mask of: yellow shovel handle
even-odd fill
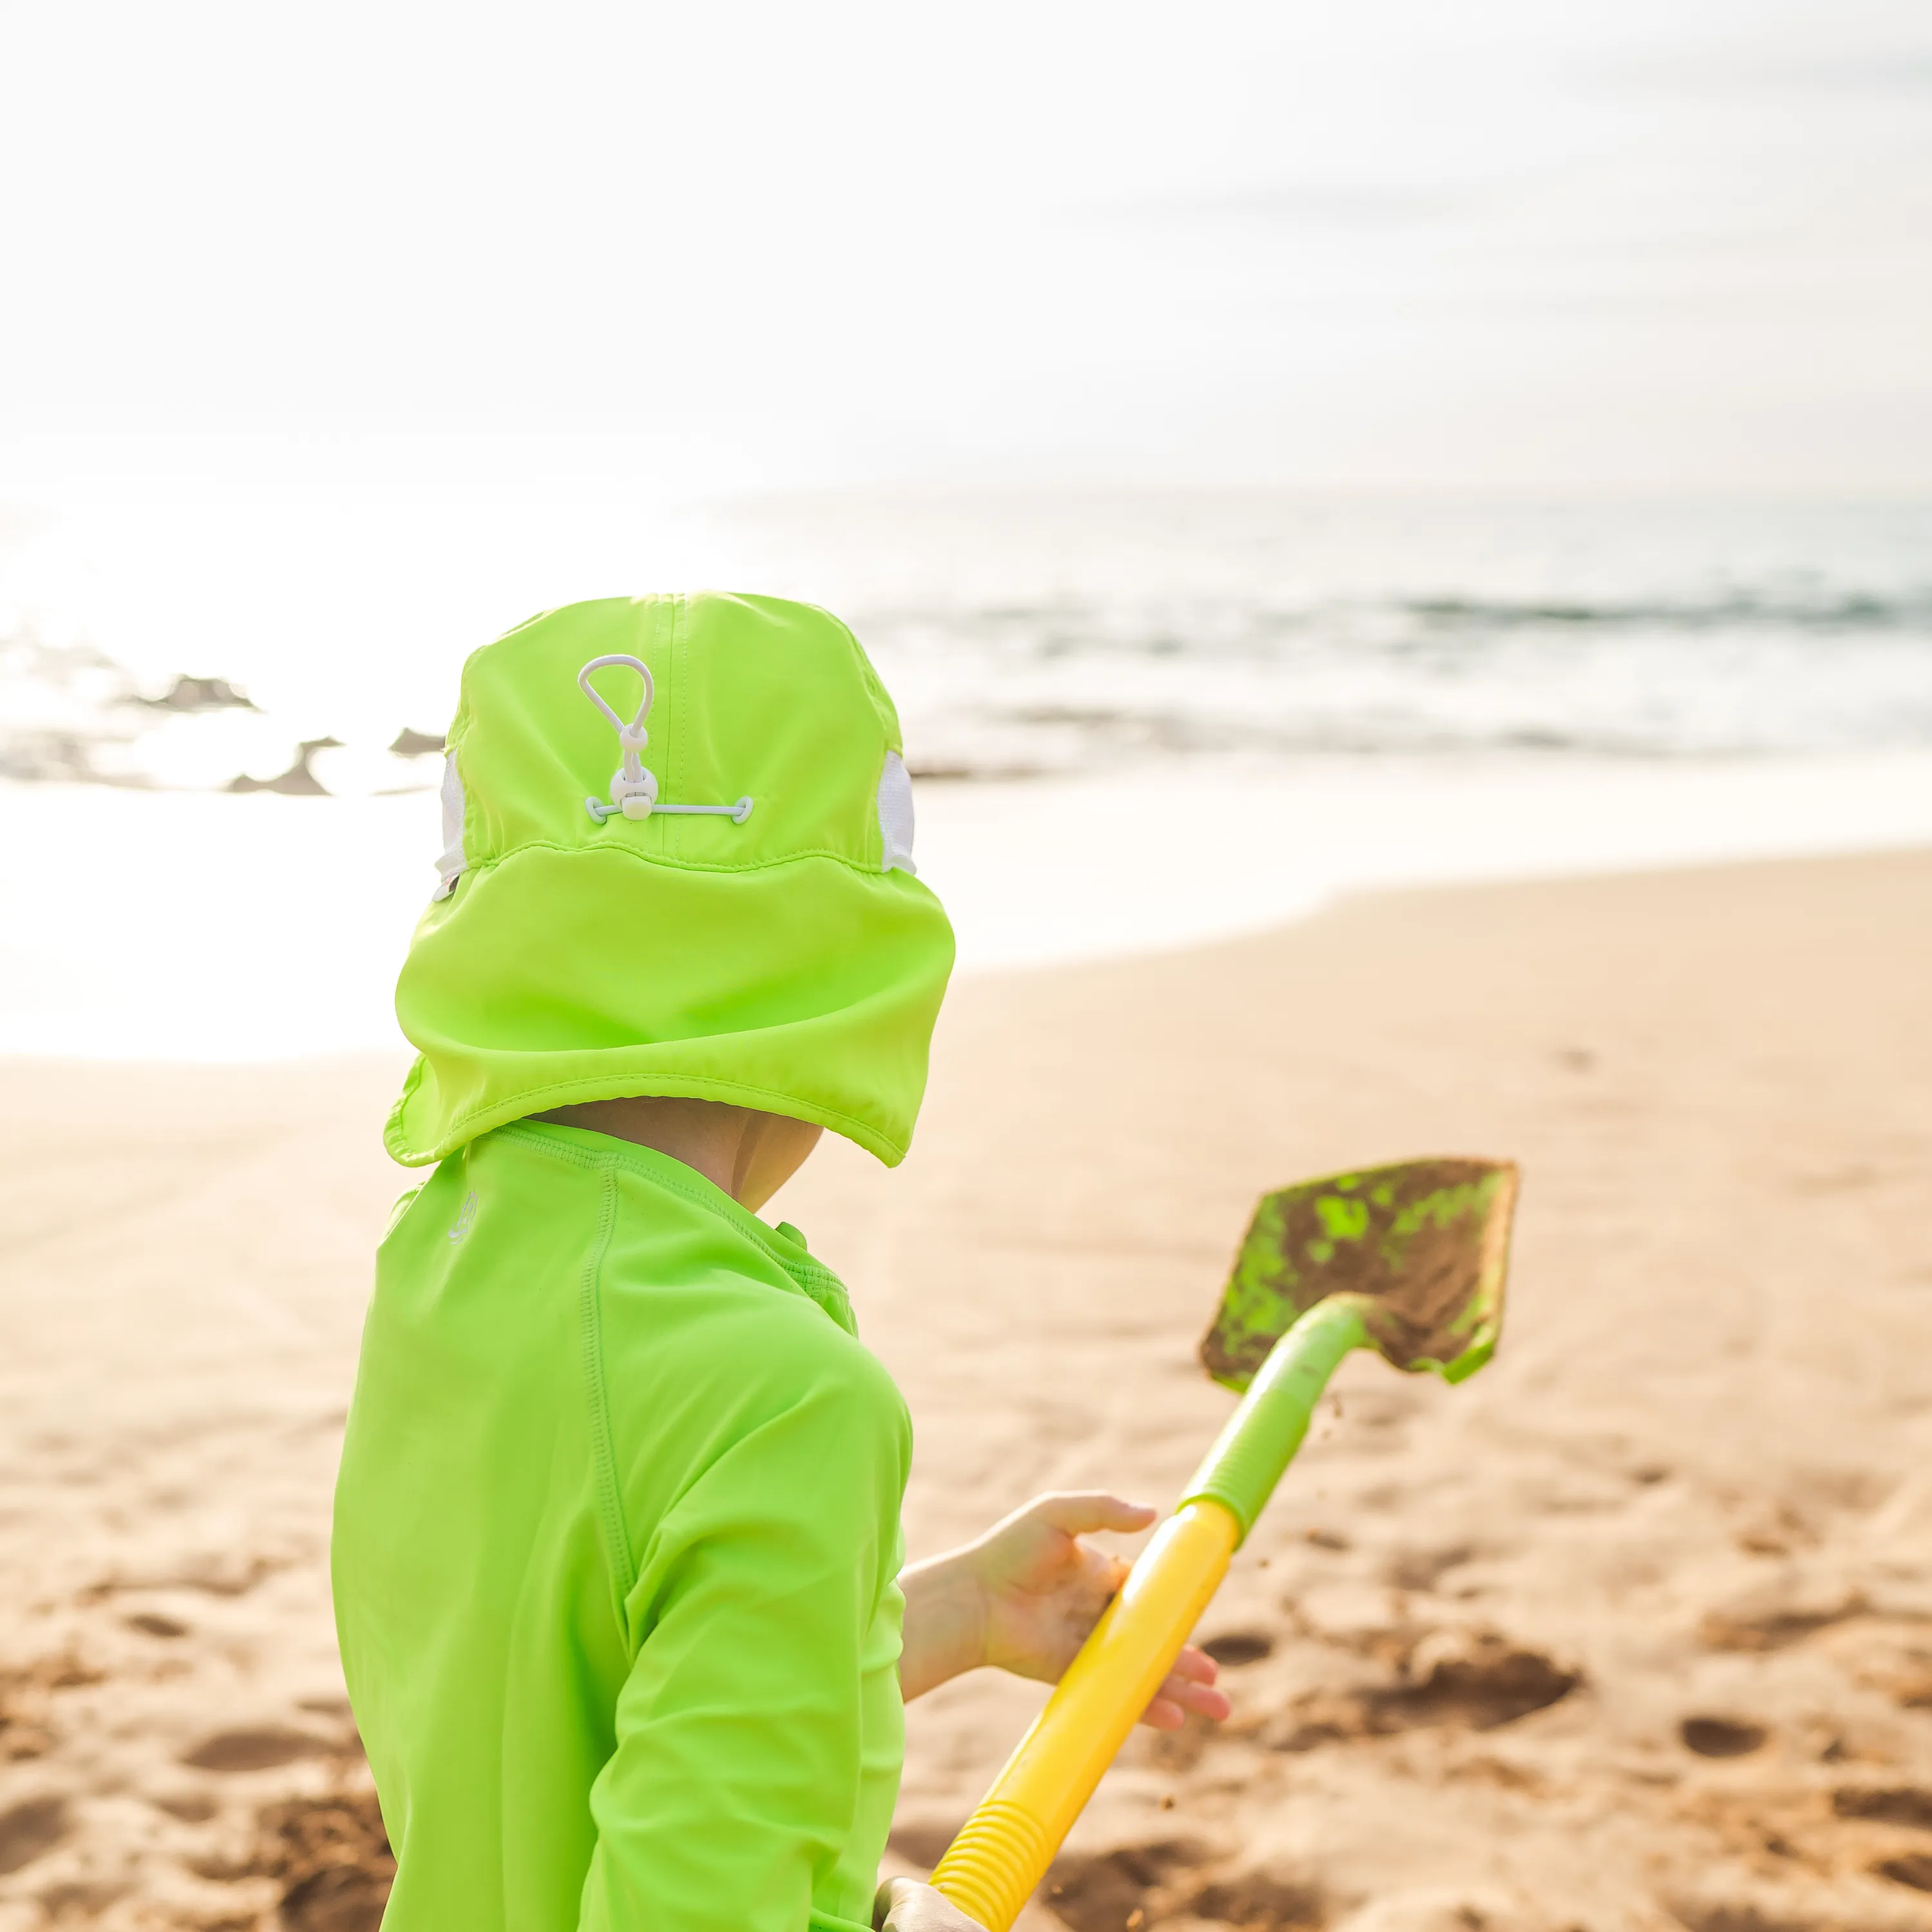
[[[1370,1341],[1361,1297],[1346,1293],[1330,1296],[1303,1314],[1274,1346],[1235,1412],[1190,1482],[1180,1508],[1156,1533],[1036,1721],[933,1874],[932,1885],[990,1932],[1006,1932],[1173,1662],[1305,1436],[1316,1402],[1331,1372],[1348,1352]]]
[[[1115,1598],[980,1805],[932,1874],[933,1886],[991,1932],[1006,1932],[1042,1876],[1069,1830],[1174,1660],[1224,1575],[1244,1530],[1233,1511],[1216,1499],[1186,1502],[1150,1539]]]

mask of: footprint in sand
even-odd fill
[[[280,1727],[268,1726],[214,1733],[182,1756],[179,1762],[196,1769],[230,1774],[250,1772],[286,1765],[302,1758],[329,1755],[334,1748],[329,1741],[310,1734]]]
[[[1561,1702],[1584,1682],[1580,1672],[1564,1668],[1541,1652],[1515,1645],[1493,1631],[1444,1634],[1445,1646],[1420,1676],[1393,1685],[1305,1696],[1264,1730],[1264,1741],[1289,1753],[1431,1726],[1495,1730]]]
[[[367,1790],[341,1791],[322,1798],[290,1801],[268,1807],[257,1816],[257,1841],[250,1870],[280,1881],[282,1888],[277,1922],[284,1932],[378,1932],[394,1874],[394,1862],[374,1792]]]
[[[1913,1787],[1878,1787],[1841,1786],[1833,1792],[1832,1807],[1838,1816],[1893,1824],[1921,1830],[1932,1831],[1932,1792]]]
[[[1202,1640],[1199,1647],[1219,1665],[1227,1667],[1238,1667],[1264,1660],[1274,1653],[1275,1640],[1263,1632],[1237,1630],[1211,1636]]]
[[[1698,1755],[1712,1758],[1728,1758],[1747,1755],[1762,1748],[1768,1734],[1764,1727],[1753,1723],[1706,1714],[1688,1717],[1679,1724],[1679,1737],[1686,1748]]]
[[[63,1798],[51,1796],[26,1801],[0,1814],[0,1876],[18,1870],[58,1845],[68,1834],[70,1828],[68,1805]]]
[[[1920,1892],[1932,1892],[1932,1855],[1915,1852],[1886,1860],[1872,1868],[1876,1874],[1892,1882]]]
[[[1178,1917],[1237,1927],[1246,1932],[1314,1932],[1326,1923],[1327,1915],[1319,1889],[1297,1876],[1264,1870],[1240,1872],[1204,1882],[1202,1867],[1214,1856],[1208,1848],[1192,1840],[1180,1840],[1124,1846],[1094,1856],[1062,1856],[1051,1868],[1043,1894],[1048,1909],[1072,1932],[1134,1932]]]
[[[127,1627],[140,1633],[163,1640],[178,1639],[189,1634],[189,1625],[158,1612],[145,1612],[129,1615],[124,1620]]]
[[[1095,1856],[1064,1855],[1054,1862],[1042,1889],[1049,1910],[1073,1932],[1136,1932],[1148,1920],[1152,1898],[1173,1867],[1191,1864],[1201,1856],[1202,1849],[1186,1840],[1123,1847]]]
[[[328,1867],[312,1874],[285,1891],[280,1909],[280,1923],[291,1932],[378,1932],[389,1891],[389,1880],[352,1867]]]
[[[1186,1910],[1196,1917],[1241,1928],[1262,1928],[1262,1932],[1302,1932],[1302,1929],[1321,1928],[1326,1922],[1321,1894],[1313,1886],[1258,1872],[1208,1885],[1186,1900]]]

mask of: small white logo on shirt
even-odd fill
[[[477,1194],[472,1190],[465,1198],[456,1222],[448,1231],[448,1238],[453,1243],[460,1240],[469,1232],[475,1219],[478,1204]]]

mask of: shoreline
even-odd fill
[[[926,784],[918,789],[920,862],[960,934],[960,976],[1172,952],[1264,932],[1366,892],[1502,879],[1563,878],[1932,844],[1932,752],[1790,760],[1651,763],[1533,757],[1506,760],[1337,759],[1293,766],[1234,760],[1173,760],[1088,778]],[[390,991],[441,846],[434,795],[320,800],[0,784],[0,892],[16,914],[0,932],[0,1053],[224,1064],[404,1048],[390,1014]]]

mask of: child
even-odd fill
[[[910,795],[892,704],[854,639],[826,613],[777,600],[703,595],[576,604],[536,618],[470,658],[449,742],[440,885],[402,969],[397,1010],[419,1054],[387,1126],[390,1152],[434,1172],[399,1208],[382,1245],[337,1494],[332,1564],[343,1662],[398,1862],[387,1932],[794,1932],[867,1926],[903,1751],[902,1700],[982,1663],[1055,1678],[1118,1582],[1118,1566],[1078,1534],[1144,1527],[1153,1514],[1102,1495],[1042,1498],[968,1547],[899,1574],[910,1428],[897,1388],[856,1339],[845,1292],[794,1228],[754,1215],[830,1126],[892,1165],[906,1152],[953,946],[945,914],[913,871]],[[901,1881],[880,1892],[876,1911],[898,1932],[968,1926],[936,1893]],[[1148,1719],[1226,1713],[1207,1658],[1188,1653]]]

